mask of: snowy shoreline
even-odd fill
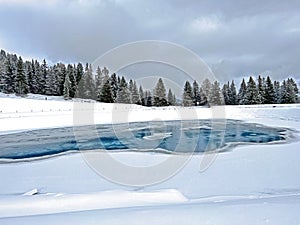
[[[96,224],[100,222],[107,224],[139,224],[131,218],[139,216],[144,224],[198,224],[203,221],[210,225],[215,223],[230,224],[236,223],[251,224],[264,224],[271,223],[276,225],[297,224],[300,220],[298,212],[300,205],[300,181],[297,177],[300,170],[299,158],[300,104],[287,105],[231,106],[207,108],[147,108],[136,106],[95,103],[92,111],[81,111],[94,116],[94,123],[108,123],[112,121],[112,111],[119,118],[116,122],[123,122],[156,121],[183,119],[209,119],[213,118],[222,119],[232,119],[269,126],[289,129],[296,138],[291,142],[251,145],[238,145],[231,151],[222,152],[205,171],[198,171],[204,155],[198,154],[192,155],[186,165],[171,177],[157,184],[143,187],[137,191],[136,187],[125,186],[109,181],[95,172],[80,154],[63,154],[57,157],[18,163],[0,163],[0,175],[2,179],[0,187],[0,224],[8,224],[80,224]],[[2,134],[27,130],[69,126],[74,125],[73,110],[74,102],[59,100],[39,100],[19,98],[9,98],[1,96],[0,130]],[[120,151],[122,152],[109,153],[115,159],[128,165],[137,166],[151,166],[164,161],[171,157],[181,157],[176,155]],[[162,201],[175,197],[180,201],[176,202]],[[114,111],[114,107],[125,107],[123,111]],[[23,196],[31,190],[36,190],[33,195]],[[83,125],[90,121],[83,120],[78,123]],[[84,204],[77,203],[78,198],[84,200]],[[77,106],[84,107],[89,103],[81,103]],[[24,205],[32,206],[26,212]],[[62,204],[58,209],[53,202]],[[154,202],[151,196],[155,196],[158,201]],[[114,201],[108,210],[107,204]],[[108,199],[99,202],[94,199]],[[149,197],[148,202],[143,201]],[[221,214],[216,212],[221,209]],[[135,194],[141,194],[137,198]],[[37,203],[36,209],[33,203]],[[73,207],[72,202],[76,203]]]

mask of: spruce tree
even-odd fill
[[[266,103],[265,94],[266,96],[265,90],[266,92],[265,87],[265,83],[264,78],[263,78],[259,75],[257,82],[257,87],[258,93],[257,100],[257,104],[262,104]]]
[[[147,91],[145,92],[146,106],[149,107],[153,106],[153,99],[152,95],[150,91]]]
[[[10,94],[15,92],[15,84],[16,79],[13,66],[11,59],[11,57],[8,57],[5,61],[5,68],[4,79],[3,77],[4,83],[5,83],[3,88],[4,92],[5,93]]]
[[[115,102],[117,97],[118,89],[119,88],[118,85],[117,77],[115,73],[113,73],[110,77],[111,90],[112,94],[113,102]]]
[[[274,86],[273,84],[274,88],[274,103],[279,104],[281,103],[281,99],[280,86],[280,82],[278,81],[274,81]]]
[[[169,88],[167,97],[168,99],[168,105],[172,106],[175,105],[174,98],[174,96],[171,89],[170,90]]]
[[[76,81],[74,67],[70,64],[68,64],[66,73],[68,77],[71,84],[69,91],[69,95],[72,99],[75,95],[76,89]]]
[[[266,83],[266,87],[264,93],[264,103],[267,104],[272,104],[276,103],[275,100],[275,93],[273,84],[269,76],[267,76]]]
[[[103,85],[101,90],[99,98],[100,102],[111,103],[113,103],[113,101],[111,89],[111,85],[109,80],[106,80],[106,81]]]
[[[95,85],[92,72],[92,68],[91,64],[86,64],[86,66],[84,76],[84,93],[84,97],[88,99],[96,99],[95,89]],[[110,103],[111,102],[109,98],[108,97]],[[109,85],[109,80],[107,80],[108,82]]]
[[[79,62],[76,67],[75,78],[76,76],[76,85],[78,85],[82,78],[84,73],[83,65]]]
[[[229,105],[234,105],[238,104],[238,100],[237,93],[234,81],[232,80],[230,85],[229,92]]]
[[[200,104],[202,100],[201,99],[201,98],[199,86],[196,80],[194,80],[193,85],[193,101],[195,106],[201,105]]]
[[[159,79],[156,86],[154,90],[153,99],[153,105],[158,107],[161,106],[167,106],[166,91],[163,81],[160,77]]]
[[[146,105],[145,96],[145,94],[141,85],[139,87],[139,94],[141,101],[141,105],[144,106]]]
[[[15,87],[16,85],[15,91],[16,89],[16,94],[19,95],[23,96],[27,94],[28,92],[28,88],[26,80],[24,68],[23,61],[21,57],[19,57],[17,65],[16,82]]]
[[[39,93],[41,94],[45,94],[46,90],[45,91],[46,87],[46,79],[48,75],[48,66],[46,60],[44,59],[41,66],[40,70],[40,74],[38,79],[39,85]]]
[[[229,82],[227,84],[225,83],[222,88],[222,93],[224,100],[225,105],[229,105],[230,103],[230,98],[229,94],[230,96]]]
[[[137,86],[136,81],[133,82],[131,97],[132,97],[131,100],[132,104],[141,104],[141,102]]]
[[[186,81],[184,86],[183,99],[183,106],[190,106],[194,105],[194,101],[192,87],[190,83],[188,82],[190,81]]]
[[[224,104],[223,98],[221,96],[221,92],[220,85],[218,81],[216,81],[212,84],[212,88],[210,94],[210,99],[209,104],[212,105],[220,105]]]
[[[122,78],[121,78],[119,87],[117,96],[116,101],[118,103],[125,103],[129,104],[131,103],[130,94],[128,89],[128,85],[125,78],[122,75]]]
[[[245,100],[246,105],[247,104],[257,104],[259,103],[258,94],[258,90],[255,82],[253,78],[252,77],[251,75],[247,84]]]
[[[63,95],[65,100],[66,98],[66,100],[71,98],[70,93],[71,86],[71,82],[69,78],[69,73],[67,73],[65,79],[64,86]]]
[[[247,87],[245,81],[245,80],[243,77],[242,83],[241,83],[238,95],[238,104],[242,105],[246,104],[246,95],[247,89],[246,91]]]
[[[212,87],[212,85],[209,79],[206,78],[202,83],[201,87],[204,95],[205,96],[205,100],[207,103],[211,100],[209,98],[211,94],[210,94]]]

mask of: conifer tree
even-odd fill
[[[252,77],[251,75],[247,84],[245,100],[245,103],[250,105],[253,104],[258,104],[259,101],[258,96],[258,90],[255,82],[253,78]]]
[[[193,101],[195,106],[201,105],[200,104],[202,100],[201,99],[200,91],[199,86],[199,85],[196,80],[194,80],[193,85]]]
[[[205,100],[207,103],[211,100],[209,98],[211,94],[212,85],[209,79],[206,78],[202,83],[201,87],[204,95],[205,96]]]
[[[167,106],[166,91],[163,81],[160,77],[159,79],[154,90],[153,103],[154,106]]]
[[[16,82],[15,87],[16,85],[16,94],[19,95],[23,96],[27,94],[28,92],[28,88],[26,80],[24,68],[23,61],[21,57],[19,57],[17,65]]]
[[[139,94],[141,101],[141,105],[144,106],[146,105],[145,96],[145,94],[141,85],[139,87]]]
[[[132,96],[131,100],[132,104],[141,104],[141,102],[137,86],[136,81],[133,82],[131,97]]]
[[[262,104],[266,103],[265,94],[266,96],[265,92],[266,91],[265,89],[265,85],[264,78],[263,78],[259,75],[257,82],[257,87],[258,93],[257,100],[257,104]]]
[[[218,81],[216,81],[212,84],[212,88],[210,93],[210,97],[209,100],[210,98],[209,104],[212,105],[220,105],[224,104],[224,100],[223,99],[221,96],[221,92],[220,85]]]
[[[64,89],[63,93],[64,99],[69,99],[71,98],[70,94],[71,84],[69,77],[69,73],[67,73],[65,79],[64,85]]]
[[[229,105],[230,103],[230,98],[229,94],[230,96],[229,82],[227,84],[225,83],[222,88],[222,93],[224,100],[225,105]]]
[[[192,88],[190,83],[188,82],[190,81],[186,81],[184,86],[183,99],[183,106],[190,106],[194,105],[194,101]]]
[[[120,85],[119,87],[117,96],[116,101],[118,103],[127,103],[127,104],[131,103],[129,90],[128,89],[128,85],[124,77],[122,75],[122,77],[120,81]]]
[[[171,89],[170,90],[169,88],[167,97],[168,99],[168,105],[172,106],[175,105],[174,98],[174,96]]]
[[[273,84],[274,88],[274,103],[279,104],[281,103],[281,99],[280,86],[280,82],[278,81],[274,81],[274,86]]]
[[[245,89],[247,89],[245,81],[245,80],[243,77],[242,83],[241,83],[238,95],[238,103],[241,105],[245,105],[246,103],[246,94],[247,90]]]
[[[118,89],[119,88],[118,85],[117,76],[114,72],[110,77],[111,90],[112,94],[113,102],[115,102],[117,97]]]
[[[266,83],[266,87],[264,93],[265,94],[264,97],[264,103],[267,104],[272,104],[276,103],[275,100],[275,93],[273,84],[269,76],[267,76]]]

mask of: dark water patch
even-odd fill
[[[24,159],[28,158],[54,155],[65,152],[71,151],[104,149],[105,150],[141,151],[176,152],[181,153],[190,152],[194,152],[198,153],[217,150],[233,144],[273,143],[279,141],[284,141],[288,138],[287,134],[289,130],[281,128],[274,128],[240,121],[232,120],[213,121],[209,120],[192,120],[190,121],[172,121],[146,122],[123,124],[71,127],[36,130],[4,135],[0,136],[0,158],[5,159]]]

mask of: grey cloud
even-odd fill
[[[91,62],[99,56],[114,47],[129,42],[147,39],[154,39],[174,42],[186,46],[203,58],[211,67],[220,80],[224,80],[248,74],[270,73],[277,79],[292,75],[300,79],[300,68],[298,64],[300,56],[300,47],[298,41],[300,37],[300,18],[298,14],[300,7],[299,1],[295,0],[286,1],[272,0],[234,1],[236,0],[222,1],[213,0],[207,1],[191,0],[183,1],[179,0],[167,1],[125,0],[112,0],[70,1],[64,0],[52,5],[0,5],[0,40],[4,42],[6,47],[17,52],[26,52],[30,55],[43,55],[48,59],[54,62],[58,61],[73,62],[79,61],[86,62]],[[205,26],[205,22],[209,29],[197,29],[197,26]],[[191,26],[198,18],[200,22],[194,26]],[[215,27],[214,22],[218,23]]]

